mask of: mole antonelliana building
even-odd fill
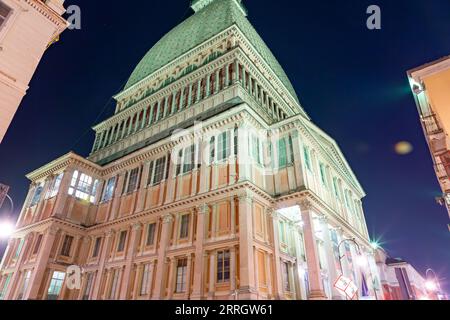
[[[300,104],[295,92],[283,69],[247,19],[247,12],[240,0],[193,0],[191,5],[195,13],[163,37],[145,56],[133,72],[123,91],[114,97],[117,102],[115,114],[95,127],[96,137],[91,154],[87,159],[73,153],[69,153],[30,173],[31,186],[13,236],[10,240],[0,268],[0,299],[343,299],[333,284],[342,274],[356,284],[358,291],[354,299],[380,298],[379,281],[366,226],[361,200],[365,194],[334,140],[312,123]],[[75,289],[67,287],[67,268],[73,265],[82,267],[81,287]],[[367,264],[356,263],[363,256]]]

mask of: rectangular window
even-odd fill
[[[96,238],[93,251],[92,257],[94,258],[98,257],[100,250],[101,241],[101,237],[97,237],[99,238]]]
[[[113,177],[108,180],[102,199],[102,202],[107,202],[111,200],[113,196],[115,187],[116,179],[116,177]]]
[[[122,188],[122,194],[125,194],[127,185],[128,177],[129,175],[128,170],[125,174],[124,181]]]
[[[278,141],[278,167],[281,168],[286,167],[287,163],[287,157],[286,142],[284,138],[283,138]]]
[[[209,163],[212,164],[214,163],[215,159],[215,137],[213,137],[215,136],[211,137],[210,144],[210,159]]]
[[[227,131],[228,132],[223,132],[223,133],[219,135],[219,139],[218,143],[219,143],[218,149],[219,149],[218,157],[218,161],[220,161],[226,159],[230,156],[230,150],[231,146],[230,145],[229,132]]]
[[[7,20],[7,19],[12,11],[12,9],[10,8],[5,4],[1,1],[0,2],[0,28],[2,28],[6,22]]]
[[[29,282],[31,274],[31,270],[29,270],[25,273],[23,281],[19,294],[17,298],[17,300],[22,300],[23,298],[23,296],[26,291],[29,284]]]
[[[319,165],[320,171],[320,175],[322,184],[325,186],[327,186],[326,175],[326,169],[324,164],[320,163]]]
[[[190,215],[188,214],[186,214],[181,217],[181,218],[180,239],[184,239],[188,237],[189,231],[189,227]]]
[[[120,233],[119,240],[119,241],[117,249],[118,252],[123,252],[125,247],[126,235],[127,237],[127,231],[123,231]]]
[[[252,136],[252,141],[251,150],[252,158],[259,164],[263,163],[262,162],[261,160],[260,145],[260,140],[258,137],[254,136]]]
[[[43,235],[41,234],[39,234],[36,241],[35,245],[33,249],[33,255],[37,254],[39,250],[42,240]]]
[[[147,186],[152,185],[153,181],[154,164],[154,161],[151,161],[149,165],[149,169],[147,181]]]
[[[34,192],[34,194],[30,204],[30,207],[32,207],[36,205],[40,200],[44,185],[44,183],[40,183],[36,188]]]
[[[64,174],[62,173],[60,174],[54,178],[51,184],[51,186],[48,190],[47,192],[46,199],[52,198],[56,196],[59,190],[63,176]]]
[[[289,161],[290,163],[294,163],[294,155],[293,142],[292,137],[290,134],[288,138],[289,152],[290,157]]]
[[[92,177],[87,175],[83,173],[80,176],[78,171],[75,171],[72,177],[71,185],[68,191],[68,195],[73,195],[77,198],[82,200],[89,201],[92,203],[94,202],[98,186],[98,180],[94,181]]]
[[[217,281],[218,283],[222,283],[226,282],[230,280],[230,253],[229,249],[224,251],[219,251],[217,254]]]
[[[166,160],[166,159],[167,158],[163,157],[159,159],[158,159],[155,164],[155,172],[153,181],[152,185],[156,185],[160,183],[163,179],[164,175],[164,171]]]
[[[61,272],[55,271],[52,276],[48,290],[47,299],[50,300],[57,300],[64,282],[65,277],[65,273]]]
[[[187,259],[179,259],[177,263],[177,269],[176,288],[176,293],[181,293],[186,292],[186,284],[187,264]]]
[[[143,296],[148,294],[149,292],[149,278],[150,268],[150,264],[145,264],[144,267],[143,272],[140,289],[140,295]]]
[[[63,245],[61,251],[61,255],[67,257],[71,256],[70,255],[71,247],[72,247],[72,243],[74,238],[72,236],[66,235],[64,239]]]
[[[9,283],[11,279],[11,274],[8,274],[6,277],[6,279],[3,286],[2,290],[0,292],[0,300],[3,300],[6,294],[7,288],[8,290]]]
[[[187,173],[193,170],[195,165],[195,145],[191,145],[184,150],[184,158],[183,173]]]
[[[288,292],[290,291],[289,271],[289,264],[285,262],[284,262],[282,267],[283,267],[282,273],[283,279],[283,286],[285,291]]]
[[[310,157],[310,153],[307,147],[305,147],[303,148],[304,154],[305,162],[307,169],[311,171],[311,164]]]
[[[148,225],[147,237],[146,241],[146,245],[149,246],[154,244],[155,236],[156,224],[154,223]]]
[[[86,284],[82,298],[82,300],[89,300],[91,291],[93,286],[94,273],[90,273],[86,275],[88,276],[87,277]]]
[[[127,193],[134,192],[137,188],[138,182],[139,168],[134,168],[136,169],[131,170],[129,177],[128,187],[127,189]]]
[[[20,254],[24,243],[24,239],[21,239],[15,253],[15,257],[16,259],[18,258]]]
[[[337,179],[335,176],[333,179],[333,186],[335,197],[338,199],[340,199],[338,185]]]
[[[116,300],[117,298],[118,285],[119,277],[119,271],[117,268],[115,271],[114,269],[112,283],[110,294],[109,297],[110,300]]]

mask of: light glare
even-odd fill
[[[0,222],[0,238],[3,239],[9,238],[13,233],[14,231],[14,226],[12,223],[8,222]]]

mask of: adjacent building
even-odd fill
[[[0,0],[0,144],[28,88],[28,85],[47,47],[56,40],[67,26],[66,22],[61,16],[65,11],[63,4],[64,0]]]
[[[379,269],[379,273],[384,296],[385,300],[418,300],[429,299],[429,294],[426,288],[426,280],[413,266],[404,260],[399,258],[392,258],[382,249],[378,249],[376,253],[376,262]]]
[[[27,175],[31,183],[14,235],[10,240],[0,268],[0,299],[154,299],[344,299],[333,285],[342,274],[358,287],[353,299],[381,299],[382,293],[376,284],[380,282],[363,212],[362,199],[365,193],[334,140],[310,121],[283,69],[247,18],[247,12],[240,0],[196,0],[191,3],[194,13],[168,33],[150,50],[136,67],[123,91],[116,95],[117,107],[114,115],[94,127],[96,138],[88,159],[70,152]],[[70,290],[66,284],[67,266],[79,265],[83,269],[81,287]]]
[[[412,70],[408,71],[408,75],[413,93],[415,98],[425,136],[432,155],[435,171],[441,187],[443,194],[439,202],[446,207],[450,216],[450,142],[449,138],[450,128],[450,56],[435,61]]]

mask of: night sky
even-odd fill
[[[448,217],[444,208],[435,203],[434,197],[441,194],[433,169],[431,158],[420,125],[418,113],[407,80],[406,71],[450,54],[450,0],[415,1],[409,0],[345,0],[298,1],[290,0],[244,0],[250,20],[276,56],[290,78],[306,111],[317,124],[337,141],[367,194],[364,203],[367,222],[372,237],[380,240],[392,256],[405,258],[423,273],[429,266],[450,283],[450,234],[447,229]],[[139,5],[122,2],[118,5],[110,1],[66,0],[66,6],[77,3],[82,9],[82,30],[66,31],[58,42],[47,51],[39,66],[28,91],[0,148],[0,182],[10,185],[17,216],[28,189],[26,174],[72,150],[84,156],[89,154],[94,137],[91,126],[113,114],[114,106],[111,96],[120,91],[134,68],[146,52],[169,30],[191,14],[188,0],[164,1],[139,1]],[[382,9],[382,31],[369,31],[366,27],[366,8],[377,3]],[[402,156],[395,154],[394,145],[401,140],[409,141],[415,149],[410,155]]]

